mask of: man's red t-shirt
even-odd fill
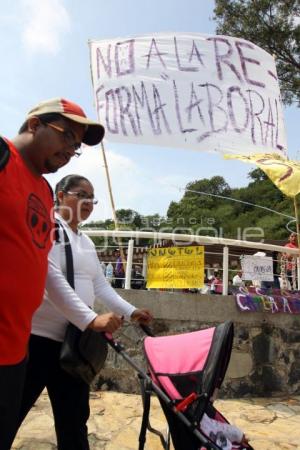
[[[4,168],[0,169],[0,206],[1,210],[0,229],[0,247],[1,251],[0,268],[0,365],[11,365],[22,361],[26,355],[31,326],[32,315],[42,301],[47,273],[47,257],[51,246],[51,242],[53,222],[51,218],[53,202],[49,186],[43,177],[36,176],[28,169],[19,153],[10,141],[6,141],[10,150],[10,157]]]

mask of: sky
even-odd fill
[[[1,134],[9,138],[14,138],[28,111],[40,101],[55,97],[63,97],[78,103],[90,118],[96,119],[90,69],[88,41],[171,31],[215,34],[215,23],[213,19],[214,0],[186,0],[182,2],[175,0],[84,0],[1,0],[0,31],[0,46],[2,57],[0,76],[0,102]],[[118,144],[104,141],[116,208],[131,208],[143,215],[155,214],[166,215],[170,201],[179,201],[188,182],[218,175],[223,176],[232,188],[248,185],[247,174],[254,166],[235,161],[226,161],[219,155],[180,149]],[[82,157],[73,160],[55,174],[46,176],[53,187],[64,176],[71,173],[79,173],[91,179],[99,202],[89,220],[102,220],[112,216],[102,156],[100,147],[85,148]],[[300,112],[296,107],[285,108],[285,120],[289,158],[300,160],[299,124]]]

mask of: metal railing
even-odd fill
[[[217,244],[223,246],[223,261],[222,265],[223,273],[223,295],[228,295],[229,265],[229,249],[231,246],[257,250],[264,250],[292,255],[298,259],[297,264],[297,274],[298,286],[300,286],[300,275],[299,250],[281,246],[256,242],[230,239],[207,236],[156,232],[149,232],[133,230],[120,231],[112,230],[94,230],[83,229],[82,231],[91,237],[118,238],[129,238],[127,246],[127,257],[125,277],[125,289],[130,289],[131,283],[131,276],[133,259],[134,241],[138,241],[141,239],[152,239],[154,244],[162,242],[163,240],[172,241],[174,245],[182,244],[183,242],[196,243],[200,245],[213,245]]]

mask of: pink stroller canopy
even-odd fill
[[[205,392],[210,397],[216,387],[220,387],[226,372],[230,357],[233,337],[233,326],[231,322],[227,322],[218,326],[198,331],[183,334],[160,337],[149,337],[145,338],[144,345],[145,352],[150,368],[152,376],[163,388],[172,399],[180,399],[194,391],[199,394]]]

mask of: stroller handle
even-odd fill
[[[139,324],[140,327],[144,333],[148,336],[153,337],[155,336],[153,332],[150,327],[144,324]]]
[[[147,336],[153,337],[155,336],[153,332],[150,327],[144,324],[139,324],[139,326],[142,330]],[[107,342],[111,344],[115,341],[114,340],[112,333],[106,332],[104,332],[102,333]]]

